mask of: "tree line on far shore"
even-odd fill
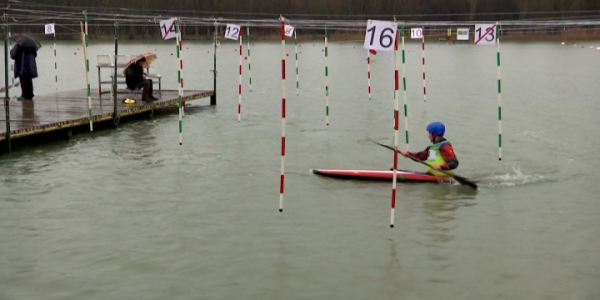
[[[56,11],[57,16],[65,12],[76,12],[85,9],[93,13],[114,14],[116,20],[131,15],[141,15],[161,19],[172,17],[256,19],[277,19],[279,15],[294,19],[345,20],[390,19],[396,16],[397,20],[410,21],[482,21],[579,19],[596,18],[600,13],[600,0],[429,0],[242,0],[185,0],[159,1],[137,0],[100,0],[96,1],[78,0],[38,0],[15,2],[5,0],[4,6],[6,14],[24,14],[23,10],[31,10],[32,18],[36,17],[34,11]],[[148,38],[157,37],[157,27],[152,21],[145,24],[131,24],[119,28],[122,38]],[[90,37],[107,37],[113,35],[114,27],[112,22],[99,22],[90,17]],[[214,30],[207,26],[186,25],[184,34],[210,39]],[[39,30],[25,24],[20,26],[18,22],[13,27],[13,32],[35,32]],[[60,38],[66,38],[69,34],[76,38],[79,27],[78,22],[72,22],[70,30]],[[266,35],[276,32],[273,28],[257,29],[252,33]],[[51,23],[55,20],[48,19],[46,23]]]

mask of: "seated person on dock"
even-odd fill
[[[146,62],[146,58],[142,58],[129,66],[126,70],[126,83],[127,87],[131,90],[142,89],[142,101],[146,101],[157,100],[153,95],[153,84],[151,79],[145,77],[148,75],[144,72],[143,66]]]
[[[454,152],[452,145],[443,136],[445,132],[445,125],[440,122],[432,122],[427,127],[427,131],[429,134],[429,139],[433,144],[429,146],[423,151],[416,153],[405,150],[399,151],[404,157],[409,156],[425,162],[433,167],[427,167],[427,173],[437,176],[447,176],[447,175],[435,170],[443,170],[447,173],[454,174],[454,170],[458,167],[459,163]]]

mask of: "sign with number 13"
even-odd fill
[[[496,24],[477,24],[475,27],[475,45],[495,45],[497,37],[496,36]]]

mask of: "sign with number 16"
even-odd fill
[[[364,43],[364,49],[373,49],[383,51],[394,51],[394,44],[396,36],[397,28],[397,22],[382,21],[372,20],[368,20],[367,25]]]

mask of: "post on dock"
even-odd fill
[[[117,104],[117,72],[118,66],[117,68],[118,48],[118,44],[119,30],[118,23],[115,19],[114,26],[114,47],[115,45],[114,52],[114,70],[112,86],[112,92],[114,108],[113,115],[114,116],[113,123],[115,127],[119,124],[120,117],[118,113]]]
[[[217,74],[216,55],[217,51],[218,33],[218,25],[215,19],[214,26],[215,26],[214,37],[213,62],[214,63],[213,72],[213,94],[210,98],[210,105],[216,105],[217,95]]]
[[[5,91],[4,104],[5,112],[6,126],[5,147],[7,152],[10,153],[11,151],[10,124],[10,108],[9,103],[10,99],[9,92],[9,85],[8,80],[9,76],[8,63],[8,55],[9,29],[7,21],[6,9],[3,15],[4,27],[4,50],[5,58],[4,56],[5,68]]]

